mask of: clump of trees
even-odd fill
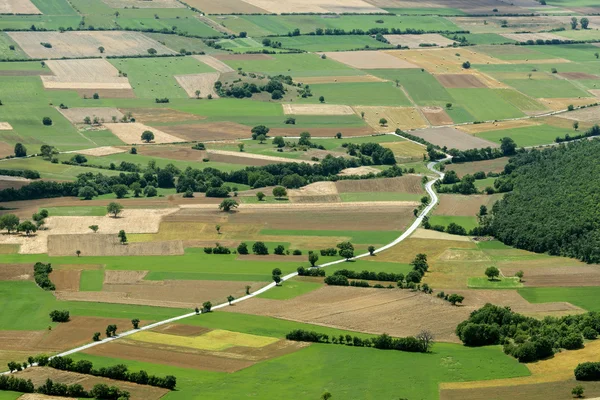
[[[363,165],[395,165],[397,162],[391,149],[383,147],[378,143],[363,143],[359,145],[352,143],[344,143],[342,146],[346,148],[346,150],[349,155],[359,157],[361,160]]]
[[[42,289],[50,291],[55,291],[55,285],[50,281],[49,275],[52,271],[52,267],[50,263],[46,264],[38,262],[34,266],[34,279],[37,285],[41,287]]]
[[[70,314],[68,310],[52,310],[49,315],[53,323],[54,322],[60,322],[65,323],[63,322],[68,322],[70,318]]]
[[[574,373],[576,380],[585,381],[600,381],[600,362],[585,362],[577,365],[574,371]]]
[[[326,274],[324,269],[318,268],[306,268],[302,266],[301,266],[297,268],[298,276],[303,276],[324,277]]]
[[[334,276],[340,275],[345,277],[349,279],[353,279],[368,280],[376,281],[397,282],[404,279],[404,274],[399,274],[383,272],[376,272],[364,270],[365,271],[358,272],[345,269],[334,271]]]
[[[231,250],[227,247],[223,246],[219,243],[217,241],[214,248],[212,247],[205,247],[203,251],[207,254],[231,254]]]
[[[582,347],[584,338],[592,340],[596,337],[600,328],[600,313],[594,312],[577,315],[571,315],[559,318],[549,317],[540,320],[513,312],[509,307],[501,307],[486,303],[484,307],[472,313],[470,317],[457,326],[456,333],[463,343],[468,346],[503,345],[504,352],[516,358],[521,362],[531,362],[549,357],[560,349],[576,349]]]
[[[434,342],[434,338],[430,331],[423,331],[415,337],[394,338],[384,333],[376,337],[368,338],[360,338],[356,336],[346,335],[341,335],[330,339],[329,335],[313,331],[298,329],[292,331],[286,335],[286,340],[320,343],[330,343],[350,346],[363,347],[372,347],[384,350],[394,350],[410,352],[420,352],[424,353],[429,352]]]

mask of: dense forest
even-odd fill
[[[540,150],[535,150],[515,155],[506,166],[504,180],[513,187],[511,192],[493,206],[491,226],[494,235],[505,244],[535,252],[547,252],[552,255],[559,255],[577,258],[590,263],[600,263],[600,141],[596,140],[591,141],[586,140]]]

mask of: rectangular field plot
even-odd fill
[[[466,150],[475,148],[498,147],[499,144],[472,136],[452,127],[444,127],[440,128],[432,128],[417,130],[411,133],[441,147],[447,146],[449,149],[454,148],[461,150]]]
[[[508,84],[526,95],[536,98],[567,98],[588,97],[592,97],[591,94],[579,88],[572,83],[566,80],[553,80],[513,79],[503,80]]]
[[[67,32],[63,33],[53,32],[13,32],[9,34],[31,58],[84,57],[100,56],[99,47],[104,47],[104,55],[148,55],[148,49],[153,48],[160,54],[175,54],[172,50],[138,32],[87,32]],[[41,43],[49,43],[52,47],[48,48],[41,45]]]
[[[276,0],[243,0],[247,3],[259,8],[264,9],[271,13],[281,14],[282,13],[354,13],[358,14],[381,13],[384,11],[362,0],[330,0],[326,1],[320,0],[289,0],[285,2],[281,2]]]
[[[41,14],[40,10],[29,0],[0,0],[0,14]]]
[[[391,44],[395,46],[399,45],[404,47],[415,48],[419,48],[423,44],[427,44],[429,48],[432,45],[443,47],[451,45],[455,42],[439,34],[432,34],[412,35],[383,35]]]
[[[515,118],[524,116],[523,112],[513,105],[507,102],[497,94],[496,90],[483,88],[472,88],[468,89],[447,89],[455,100],[457,104],[467,110],[475,119],[480,121],[502,119]]]
[[[303,102],[318,103],[320,96],[324,96],[326,102],[333,104],[361,105],[370,106],[380,105],[385,106],[403,106],[408,107],[412,105],[400,88],[398,88],[391,82],[367,82],[365,83],[347,83],[315,84],[311,85],[313,96],[309,98],[299,100]]]
[[[437,215],[433,215],[429,221],[431,225],[440,225],[446,227],[451,223],[454,223],[461,226],[467,230],[467,232],[474,228],[478,226],[477,219],[473,216],[453,216]]]
[[[584,309],[588,311],[600,311],[600,304],[597,300],[600,295],[600,287],[543,287],[541,288],[524,288],[519,290],[519,294],[532,303],[567,302]]]
[[[452,98],[446,89],[439,82],[435,77],[427,72],[420,69],[404,69],[400,70],[388,69],[376,69],[368,71],[373,75],[392,81],[398,80],[400,85],[404,88],[415,102],[420,105],[444,105],[448,102],[452,102]]]
[[[416,68],[416,65],[407,62],[383,52],[355,51],[351,51],[347,52],[335,52],[325,53],[326,57],[330,58],[354,68],[365,69],[388,69],[411,68]]]
[[[391,45],[376,40],[370,36],[366,35],[346,35],[342,36],[301,36],[289,37],[283,36],[272,39],[282,43],[282,47],[288,49],[296,49],[313,52],[340,51],[356,50],[364,48],[392,48]]]
[[[184,8],[185,6],[175,0],[109,0],[102,0],[107,6],[114,8],[157,8]]]
[[[121,77],[118,70],[106,60],[89,60],[48,60],[46,64],[54,72],[54,76],[41,76],[45,89],[131,89],[131,85],[126,77]]]
[[[562,137],[573,132],[571,129],[562,128],[543,124],[543,125],[517,128],[511,129],[477,133],[476,136],[480,137],[487,140],[498,143],[504,137],[510,137],[516,142],[519,147],[533,146],[553,143],[556,137]]]

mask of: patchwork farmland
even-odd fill
[[[0,0],[0,366],[0,400],[35,400],[72,398],[171,400],[241,398],[478,400],[595,398],[600,395],[598,352],[600,281],[597,189],[600,151],[600,8],[592,0],[427,0],[287,0]]]

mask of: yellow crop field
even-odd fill
[[[141,332],[131,336],[131,339],[144,342],[191,348],[200,350],[221,351],[236,346],[258,348],[273,344],[279,340],[276,338],[266,337],[223,330],[214,330],[205,334],[194,337],[189,337],[153,332]]]

